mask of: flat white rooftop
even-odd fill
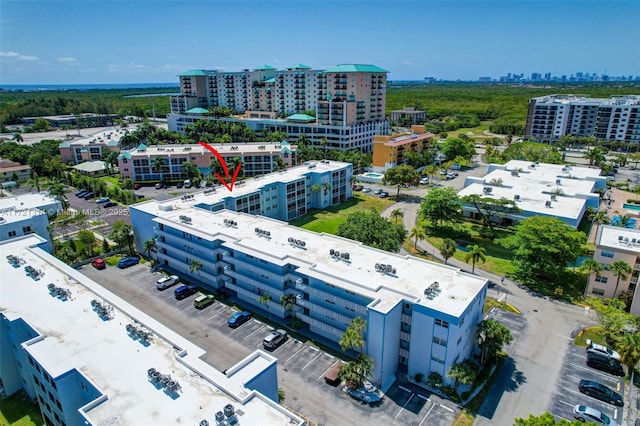
[[[190,208],[165,214],[156,221],[208,240],[221,239],[225,241],[224,245],[276,264],[292,263],[300,266],[299,273],[318,278],[334,286],[345,289],[372,299],[371,308],[385,312],[404,299],[411,301],[455,317],[460,316],[476,296],[486,286],[486,279],[463,272],[457,268],[423,260],[410,256],[403,256],[368,247],[360,243],[324,233],[320,234],[295,227],[283,222],[262,217],[222,210],[214,213],[196,208]],[[439,282],[440,293],[432,299],[425,297],[424,290],[434,282]],[[384,273],[376,271],[376,264],[392,265],[396,272]],[[349,255],[348,261],[330,256],[330,248]],[[289,238],[306,242],[302,249],[289,242]],[[256,228],[271,232],[269,237],[256,233]],[[224,219],[237,222],[238,226],[227,226]]]
[[[12,209],[21,210],[25,210],[43,208],[47,208],[53,204],[60,204],[60,202],[56,199],[43,192],[37,193],[33,192],[21,195],[5,197],[0,198],[0,211]]]
[[[312,168],[307,165],[303,165],[290,168],[284,171],[276,172],[238,182],[234,185],[232,193],[223,187],[211,188],[193,193],[188,197],[178,197],[163,201],[151,200],[130,206],[131,208],[145,212],[157,216],[162,216],[173,210],[180,210],[188,208],[201,203],[210,205],[222,202],[226,199],[231,197],[236,198],[260,191],[261,188],[278,182],[285,183],[292,182],[303,178],[310,173],[323,173],[331,171],[336,171],[350,165],[350,163],[326,160],[326,162],[316,161],[308,163],[316,165]]]
[[[147,145],[145,150],[139,150],[136,148],[128,151],[133,157],[156,156],[162,155],[166,156],[195,154],[200,155],[209,154],[213,159],[214,155],[210,151],[201,145],[197,144],[191,144],[187,145]],[[238,143],[216,144],[211,144],[219,153],[235,155],[248,153],[267,154],[279,154],[284,146],[272,143]],[[287,149],[296,149],[296,146],[286,144]]]
[[[621,251],[640,253],[640,230],[626,228],[614,226],[601,225],[601,231],[597,246],[601,248],[609,248]]]
[[[259,394],[244,387],[245,382],[276,362],[275,358],[261,351],[255,352],[230,369],[233,373],[226,376],[200,359],[204,351],[78,272],[39,249],[29,247],[44,241],[35,235],[0,243],[0,288],[2,312],[10,321],[21,317],[45,338],[29,344],[28,350],[54,378],[72,369],[76,369],[91,381],[98,390],[106,396],[106,400],[87,410],[86,415],[91,423],[97,425],[147,425],[160,424],[197,425],[203,418],[214,424],[213,415],[229,403],[241,410],[239,425],[280,425],[303,424],[301,419]],[[163,374],[168,374],[181,385],[181,391],[173,397],[156,388],[147,378],[148,368],[155,368]],[[126,324],[135,324],[153,333],[152,343],[147,347],[129,337],[125,329]],[[93,298],[114,306],[113,319],[104,322],[91,308]],[[50,283],[71,290],[71,299],[63,301],[50,295],[46,285]],[[23,268],[27,264],[45,274],[38,282],[27,277]],[[17,268],[11,267],[7,261],[9,253],[21,257],[25,264]]]
[[[19,210],[11,207],[9,208],[0,210],[0,226],[7,224],[17,223],[39,216],[46,215],[46,213],[41,210],[33,208],[31,209],[21,209]]]
[[[112,127],[89,136],[67,141],[61,143],[59,147],[82,146],[90,146],[96,144],[117,144],[122,136],[136,129],[137,125],[132,125],[128,128]],[[73,130],[69,130],[69,136],[74,136]]]

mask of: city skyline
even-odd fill
[[[303,63],[315,69],[326,69],[342,63],[369,63],[389,70],[388,80],[421,80],[428,76],[445,80],[476,80],[481,76],[501,76],[511,72],[567,74],[580,70],[614,76],[639,75],[640,2],[594,2],[590,1],[534,2],[443,1],[439,2],[383,1],[361,2],[289,2],[285,1],[231,2],[206,1],[184,2],[132,2],[4,1],[1,21],[0,84],[73,84],[174,82],[177,74],[192,68],[236,71],[266,64],[282,69],[296,63]]]

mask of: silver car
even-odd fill
[[[179,278],[175,275],[170,275],[172,276],[166,276],[161,278],[156,282],[156,286],[157,290],[164,290],[171,287],[175,285],[179,282]]]
[[[574,418],[582,422],[590,422],[595,423],[600,425],[611,426],[618,426],[618,423],[614,420],[611,419],[606,415],[600,411],[590,407],[582,405],[576,405],[573,409]]]

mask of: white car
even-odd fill
[[[367,187],[364,187],[362,190],[363,193],[367,193],[371,192],[371,188]]]
[[[179,278],[175,275],[170,275],[172,276],[166,276],[161,278],[156,282],[156,286],[157,290],[164,290],[175,285],[179,282]]]
[[[590,407],[582,405],[576,405],[573,409],[573,414],[576,419],[582,422],[586,422],[595,423],[599,425],[612,426],[618,426],[618,423],[600,411]]]
[[[595,343],[588,338],[585,343],[587,344],[586,349],[588,353],[596,353],[618,361],[621,359],[619,353],[603,345]]]
[[[429,181],[428,177],[425,177],[420,179],[419,184],[420,184],[424,185],[429,183]]]

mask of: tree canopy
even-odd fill
[[[466,140],[468,139],[457,137],[459,138],[448,138],[444,143],[441,148],[441,152],[449,161],[453,160],[457,157],[461,157],[469,160],[476,154],[475,145],[472,140]]]
[[[388,251],[393,252],[397,252],[406,238],[407,232],[403,226],[394,224],[387,219],[380,216],[373,208],[370,212],[359,211],[348,215],[345,221],[339,226],[337,234],[342,237],[362,242],[366,245]]]
[[[526,219],[516,225],[514,234],[510,236],[497,240],[502,246],[512,251],[514,263],[518,269],[518,273],[531,278],[558,278],[568,264],[573,263],[582,252],[583,246],[586,242],[586,235],[582,232],[574,229],[557,217],[535,216]]]
[[[397,186],[397,195],[399,195],[402,185],[406,183],[415,184],[420,178],[420,176],[413,167],[406,165],[402,165],[388,169],[385,173],[382,181],[384,185],[388,184]]]
[[[427,193],[420,207],[420,215],[430,221],[433,226],[438,227],[442,222],[455,221],[461,219],[461,202],[455,189],[450,187],[432,187]]]

